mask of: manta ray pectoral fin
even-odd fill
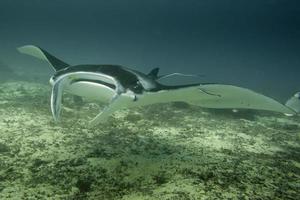
[[[248,89],[230,85],[216,84],[198,84],[200,85],[188,86],[178,86],[177,88],[158,91],[159,92],[147,92],[142,95],[138,95],[138,101],[134,104],[130,104],[133,106],[140,105],[138,106],[148,105],[156,103],[164,103],[168,102],[181,101],[194,105],[207,108],[224,109],[246,109],[263,110],[277,112],[292,115],[296,114],[296,108],[300,108],[300,103],[293,106],[289,102],[286,106],[275,100],[271,98],[258,93]],[[297,94],[294,98],[298,98]]]
[[[198,87],[198,96],[195,92],[191,92],[190,103],[204,107],[210,108],[233,109],[248,109],[263,110],[277,112],[287,114],[295,114],[295,111],[290,108],[271,98],[248,89],[230,85],[214,84],[207,84],[205,85],[201,85]],[[196,97],[199,96],[199,98]]]
[[[66,63],[55,57],[45,50],[39,47],[32,45],[28,45],[17,48],[17,49],[19,52],[25,54],[30,55],[39,59],[46,61],[52,66],[55,71],[58,71],[65,68],[69,66],[70,65]]]
[[[109,116],[117,110],[128,107],[132,107],[132,105],[134,105],[137,100],[137,99],[136,95],[132,95],[131,91],[126,93],[120,94],[116,94],[112,99],[110,103],[91,121],[90,122],[89,124],[91,127],[97,125],[97,124],[106,122]]]
[[[100,123],[100,122],[102,123],[106,122],[107,118],[116,110],[119,108],[118,104],[120,99],[120,95],[116,94],[112,99],[110,103],[91,121],[90,122],[89,124],[91,127],[96,125]]]

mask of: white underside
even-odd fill
[[[105,103],[109,103],[112,98],[116,93],[115,90],[112,89],[104,85],[99,84],[91,82],[84,81],[80,81],[72,84],[66,88],[66,92],[68,92],[75,95],[85,97],[91,100],[96,100],[94,101]]]
[[[251,109],[271,111],[288,114],[296,114],[293,110],[285,106],[277,101],[273,99],[247,89],[229,85],[213,84],[206,85],[202,85],[191,87],[173,90],[167,90],[156,92],[147,92],[143,95],[137,95],[137,101],[132,103],[138,105],[146,105],[156,103],[182,101],[190,104],[208,108],[229,109]]]
[[[72,93],[77,95],[82,96],[99,101],[108,103],[108,107],[93,120],[92,124],[94,125],[100,122],[104,122],[110,114],[117,110],[124,108],[128,108],[149,105],[159,103],[163,103],[181,101],[194,105],[207,108],[230,109],[250,109],[263,110],[277,112],[291,115],[296,114],[293,110],[287,107],[273,99],[244,88],[228,85],[215,84],[207,85],[202,85],[179,89],[169,90],[164,90],[156,92],[145,92],[142,94],[135,94],[136,98],[133,98],[133,93],[129,91],[118,96],[115,100],[111,101],[115,94],[114,90],[99,84],[87,82],[79,82],[71,85],[67,90]]]

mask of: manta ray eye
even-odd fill
[[[50,84],[53,85],[55,80],[53,76],[52,76],[49,81]]]
[[[141,86],[141,85],[140,81],[136,81],[135,86],[134,84],[134,88],[137,88]]]
[[[132,86],[131,88],[133,92],[138,93],[142,93],[143,88],[140,82],[138,81],[136,81]]]

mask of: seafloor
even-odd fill
[[[143,108],[119,111],[106,123],[93,128],[87,128],[86,124],[102,107],[90,102],[74,102],[70,95],[64,99],[64,109],[61,123],[54,123],[50,111],[49,101],[50,89],[48,85],[17,81],[8,81],[0,83],[0,199],[89,199],[158,200],[213,199],[300,199],[300,117],[287,117],[278,114],[259,112],[238,112],[209,110],[178,103],[148,106]]]

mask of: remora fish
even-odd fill
[[[41,48],[31,45],[29,45],[18,48],[19,52],[33,56],[46,61],[54,68],[55,74],[49,79],[52,86],[51,103],[51,110],[55,121],[59,121],[61,111],[63,90],[76,95],[85,97],[99,101],[109,103],[89,124],[95,125],[106,120],[109,115],[118,109],[142,106],[151,104],[180,101],[207,108],[211,108],[232,109],[236,110],[241,109],[250,109],[263,110],[283,113],[287,115],[294,115],[299,112],[300,102],[299,98],[293,98],[293,101],[299,101],[297,103],[289,101],[284,105],[273,99],[245,88],[230,85],[218,84],[202,84],[204,83],[172,86],[167,86],[160,83],[156,80],[173,75],[178,75],[178,73],[169,74],[169,75],[158,76],[159,68],[155,68],[148,74],[143,73],[120,65],[76,65],[72,66],[60,60]]]

